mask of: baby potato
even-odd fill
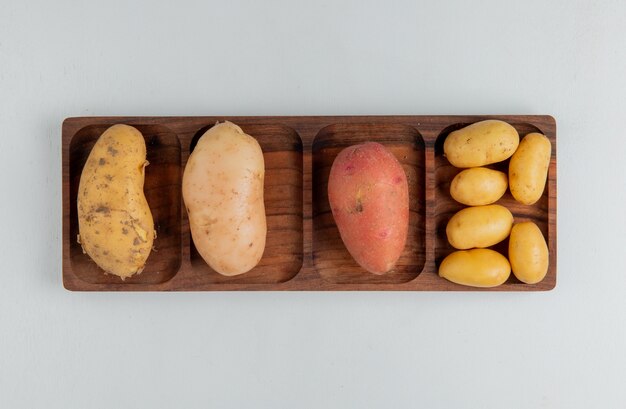
[[[516,129],[508,123],[498,120],[484,120],[470,125],[449,134],[444,141],[444,153],[449,162],[455,167],[462,168],[478,167],[506,160],[513,155],[519,144],[519,135]]]
[[[511,231],[509,246],[509,259],[514,275],[521,281],[527,284],[535,284],[543,280],[547,273],[549,265],[549,252],[548,247],[541,231],[535,223],[531,222],[522,222],[514,225]]]
[[[474,249],[470,250],[453,252],[443,260],[439,268],[439,276],[455,283],[468,286],[477,287],[495,287],[504,283],[510,275],[511,267],[507,259],[502,255],[494,250],[486,249]]]
[[[452,198],[461,203],[470,206],[476,206],[492,204],[501,198],[504,194],[508,186],[508,182],[506,174],[502,172],[482,167],[465,169],[455,176],[451,183],[450,192]]]
[[[404,250],[408,231],[409,219],[409,202],[407,177],[402,167],[393,154],[382,145],[373,141],[348,147],[342,150],[335,159],[331,168],[328,183],[328,195],[330,206],[342,240],[348,251],[359,265],[373,274],[383,274],[392,269]]]
[[[548,138],[542,134],[538,133],[530,133],[523,138],[517,150],[512,157],[509,166],[509,180],[511,193],[516,200],[522,204],[531,205],[537,202],[541,197],[544,191],[551,157],[551,144]]]
[[[211,268],[222,275],[231,276],[245,273],[255,267],[261,259],[265,248],[267,229],[264,200],[264,187],[265,165],[262,149],[256,139],[245,133],[239,126],[227,121],[216,125],[202,135],[190,156],[184,171],[182,193],[188,216],[193,242],[199,253]]]
[[[458,249],[483,248],[497,244],[509,236],[513,222],[513,216],[509,210],[505,207],[496,204],[492,205],[469,207],[461,210],[454,215],[449,221],[446,227],[446,232],[449,243],[454,247]]]
[[[134,127],[118,124],[107,129],[99,138],[92,149],[81,174],[77,200],[79,231],[79,241],[83,249],[105,272],[116,275],[124,279],[142,271],[152,248],[155,235],[153,218],[143,191],[146,161],[146,146],[142,134]]]

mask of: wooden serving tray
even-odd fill
[[[556,122],[551,116],[502,115],[498,116],[304,116],[282,117],[218,116],[196,117],[79,117],[65,119],[62,128],[63,217],[63,282],[66,289],[90,291],[325,290],[478,291],[541,291],[553,289],[556,284],[557,233],[556,228]],[[519,132],[521,137],[530,132],[542,132],[552,141],[552,153],[546,190],[538,203],[532,206],[522,205],[513,200],[509,192],[498,202],[511,210],[517,221],[531,220],[538,224],[547,240],[550,254],[549,271],[544,280],[536,285],[523,284],[512,275],[504,285],[490,289],[479,289],[455,284],[437,276],[438,263],[453,250],[446,240],[445,227],[450,217],[463,207],[449,196],[449,183],[460,170],[451,166],[443,155],[443,141],[450,132],[483,119],[500,119],[511,123]],[[233,277],[222,276],[213,271],[198,254],[191,240],[187,216],[182,204],[181,187],[183,169],[198,138],[217,121],[231,120],[258,140],[263,150],[266,167],[265,184],[265,202],[268,231],[265,252],[258,266],[246,274]],[[139,128],[146,140],[148,161],[144,190],[153,215],[158,236],[144,271],[124,281],[114,275],[106,275],[82,250],[76,240],[78,232],[76,198],[81,171],[95,141],[107,127],[118,122]],[[383,144],[395,154],[408,176],[410,200],[410,223],[407,244],[395,270],[380,276],[370,274],[356,264],[343,245],[329,207],[327,195],[327,178],[334,159],[342,148],[362,141],[375,141]],[[508,240],[494,247],[507,255]],[[493,166],[506,172],[507,161]]]

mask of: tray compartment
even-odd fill
[[[435,144],[435,207],[434,211],[436,231],[435,238],[435,261],[437,269],[446,256],[456,250],[448,243],[446,235],[446,227],[449,220],[455,213],[467,206],[457,202],[451,197],[449,191],[452,180],[462,169],[452,166],[443,155],[443,145],[446,138],[450,133],[474,122],[454,123],[445,128],[436,139]],[[509,190],[496,203],[508,208],[513,214],[515,222],[532,221],[536,223],[547,240],[549,236],[548,227],[550,184],[546,183],[544,193],[538,202],[533,205],[524,205],[517,202],[512,196]],[[544,132],[536,126],[526,123],[509,121],[517,130],[520,135],[520,140],[527,134],[533,132]],[[502,242],[490,247],[508,258],[508,238]],[[486,167],[504,172],[508,177],[508,167],[510,159]],[[522,283],[512,274],[504,285],[529,287],[529,285]],[[555,280],[554,271],[549,271],[545,279],[536,286],[548,286]]]
[[[157,237],[154,244],[155,248],[147,259],[146,266],[141,274],[137,274],[123,281],[124,284],[155,284],[169,281],[178,271],[181,264],[181,204],[180,200],[181,180],[180,164],[181,160],[181,146],[177,135],[164,126],[158,125],[132,125],[144,135],[147,151],[147,160],[151,163],[146,168],[144,192],[153,216]],[[76,276],[87,283],[98,284],[115,284],[123,282],[119,277],[105,274],[82,250],[76,239],[78,234],[78,220],[76,204],[78,188],[83,167],[95,143],[100,136],[111,125],[89,125],[79,130],[71,140],[69,149],[70,153],[70,250],[71,268]]]
[[[313,167],[313,231],[312,254],[314,267],[323,279],[336,284],[390,283],[404,283],[415,279],[423,269],[425,262],[425,144],[420,134],[415,128],[400,124],[378,124],[374,123],[348,124],[337,123],[321,129],[312,143]],[[355,262],[343,244],[331,212],[327,194],[328,178],[333,161],[340,151],[346,147],[368,141],[380,142],[394,154],[403,167],[408,179],[410,207],[409,228],[406,246],[394,270],[383,275],[375,275],[366,271]]]
[[[237,276],[229,277],[218,274],[202,259],[194,245],[189,232],[191,275],[199,282],[219,284],[226,283],[257,284],[276,284],[285,282],[293,278],[302,267],[303,255],[303,155],[302,142],[296,131],[288,127],[275,124],[238,124],[248,134],[256,138],[263,151],[266,170],[264,188],[264,198],[268,229],[264,254],[258,265],[248,272]],[[190,152],[192,152],[198,140],[213,124],[198,129],[191,141]]]

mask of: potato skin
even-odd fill
[[[478,167],[506,160],[513,155],[519,144],[519,135],[516,129],[508,123],[498,120],[486,120],[475,123],[449,134],[444,141],[444,153],[449,162],[456,167],[463,168]]]
[[[450,189],[450,193],[453,199],[460,203],[470,206],[478,206],[492,204],[501,198],[507,190],[508,182],[506,174],[502,172],[482,167],[465,169],[455,176],[451,183]]]
[[[79,228],[79,240],[83,249],[105,272],[116,275],[124,279],[142,271],[152,248],[155,235],[153,218],[143,191],[146,161],[146,148],[143,136],[138,130],[130,126],[118,124],[107,129],[99,138],[91,151],[81,174],[77,200]]]
[[[509,180],[511,193],[516,200],[522,204],[531,205],[537,202],[541,197],[544,191],[551,157],[551,143],[547,137],[539,133],[530,133],[523,138],[517,150],[512,157],[509,166]]]
[[[543,280],[547,273],[549,265],[549,252],[548,247],[542,233],[537,225],[532,222],[522,222],[514,225],[511,231],[509,246],[509,259],[514,275],[521,281],[527,284],[535,284]]]
[[[371,142],[348,147],[341,151],[333,162],[328,180],[328,196],[334,219],[346,248],[358,264],[373,274],[383,274],[393,269],[405,246],[408,231],[409,211],[408,184],[405,172],[393,154],[380,144]]]
[[[513,216],[507,208],[499,205],[489,205],[483,206],[469,207],[461,210],[454,215],[449,221],[446,227],[446,232],[449,243],[457,249],[483,248],[491,246],[496,244],[507,238],[511,230],[513,223]]]
[[[244,133],[240,127],[227,121],[215,125],[202,136],[191,154],[184,170],[182,192],[190,224],[191,233],[194,244],[199,253],[211,268],[224,276],[233,276],[247,272],[256,266],[261,259],[265,248],[267,230],[264,200],[264,185],[265,167],[262,149],[256,139]]]
[[[468,286],[485,288],[498,286],[504,283],[510,275],[511,267],[507,259],[502,255],[494,250],[486,249],[471,249],[473,250],[457,251],[452,253],[443,260],[439,268],[439,276],[455,283]]]

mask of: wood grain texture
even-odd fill
[[[314,116],[292,117],[77,117],[64,120],[62,130],[63,213],[63,284],[69,290],[94,291],[203,291],[236,290],[360,290],[439,291],[546,291],[556,286],[557,235],[556,226],[556,122],[551,116],[498,115],[494,116]],[[550,140],[553,148],[546,188],[539,202],[531,207],[514,202],[509,192],[498,202],[509,208],[517,221],[531,220],[536,222],[547,239],[550,255],[549,273],[540,284],[525,285],[512,277],[502,287],[479,289],[454,284],[437,276],[438,263],[452,250],[445,237],[445,223],[462,206],[449,197],[449,184],[459,170],[449,164],[442,152],[443,140],[451,131],[484,119],[499,119],[509,122],[523,135],[533,131],[543,132]],[[233,121],[260,142],[266,164],[265,203],[268,220],[267,248],[259,265],[245,275],[225,277],[215,272],[200,258],[191,241],[187,217],[183,209],[181,190],[182,171],[197,139],[216,122],[225,120]],[[104,274],[81,250],[76,241],[77,228],[76,195],[81,171],[87,156],[96,139],[107,127],[118,122],[137,127],[146,137],[149,165],[146,171],[145,193],[154,216],[158,236],[144,272],[123,282],[117,277]],[[381,277],[368,273],[354,262],[343,246],[329,209],[326,187],[329,170],[334,158],[343,147],[368,140],[382,143],[397,157],[407,174],[410,188],[410,229],[406,247],[395,270]],[[507,241],[493,247],[507,255]],[[508,162],[494,165],[496,169],[505,170]]]

